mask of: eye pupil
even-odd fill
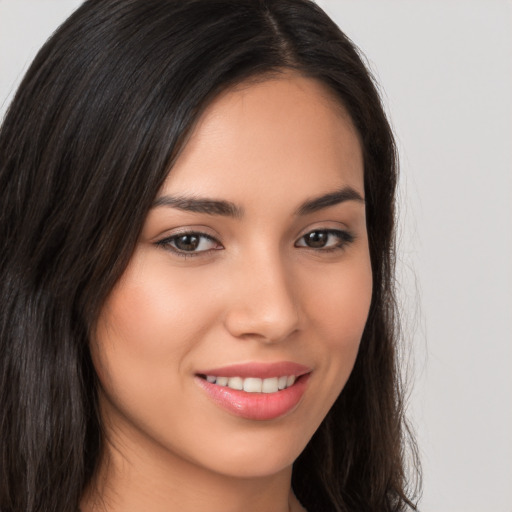
[[[328,240],[328,233],[324,231],[315,231],[308,233],[305,237],[305,241],[308,246],[314,248],[320,248],[325,246]]]
[[[194,251],[198,246],[200,242],[200,238],[196,235],[192,234],[185,234],[176,238],[174,242],[176,247],[180,250],[187,251]]]

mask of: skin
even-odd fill
[[[82,511],[209,511],[238,512],[303,510],[291,492],[291,467],[344,387],[353,367],[371,301],[372,277],[367,238],[364,200],[351,199],[298,216],[297,210],[305,201],[349,187],[364,199],[363,160],[358,135],[347,113],[321,83],[287,72],[279,77],[245,84],[220,95],[207,108],[159,194],[231,201],[240,211],[237,217],[189,211],[163,204],[150,210],[131,262],[102,309],[91,351],[101,385],[100,400],[106,440],[104,456],[95,480],[82,502]],[[280,418],[261,421],[238,417],[216,405],[197,383],[195,375],[200,369],[250,362],[294,361],[312,369],[305,393],[296,407]],[[205,233],[215,240],[202,239],[195,256],[176,254],[176,239],[171,236],[191,232]],[[331,229],[350,233],[351,242],[329,233],[324,247],[309,247],[303,235]]]

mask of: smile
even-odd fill
[[[293,362],[279,362],[275,363],[253,363],[234,365],[200,372],[195,375],[197,383],[209,399],[222,409],[236,416],[251,420],[272,420],[285,416],[297,408],[307,388],[308,382],[312,372],[311,368]]]
[[[275,393],[288,388],[293,385],[296,379],[295,375],[284,375],[279,377],[267,378],[249,377],[245,378],[239,377],[241,376],[229,377],[208,375],[204,377],[207,382],[221,386],[229,387],[234,390],[244,391],[248,393]]]

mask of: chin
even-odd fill
[[[308,443],[310,438],[309,432],[300,431],[297,424],[291,429],[283,425],[273,428],[265,422],[261,422],[237,433],[232,433],[224,438],[217,437],[217,442],[206,447],[201,446],[196,459],[196,464],[222,475],[237,478],[265,478],[291,469],[292,465]]]

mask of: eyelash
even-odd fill
[[[330,229],[315,229],[305,234],[295,243],[295,247],[301,247],[312,250],[316,252],[329,253],[345,249],[346,246],[354,242],[355,236],[349,232],[344,230]],[[198,251],[186,251],[173,246],[180,237],[196,237],[200,239],[199,244],[201,244],[201,240],[207,240],[215,243],[222,247],[219,241],[213,237],[205,233],[193,231],[188,232],[184,232],[167,237],[157,242],[156,245],[177,255],[184,258],[197,257],[202,256],[220,248],[215,248]],[[338,242],[332,246],[324,247],[311,247],[307,245],[297,245],[298,242],[304,240],[307,236],[317,233],[329,236],[334,236],[338,238]]]

